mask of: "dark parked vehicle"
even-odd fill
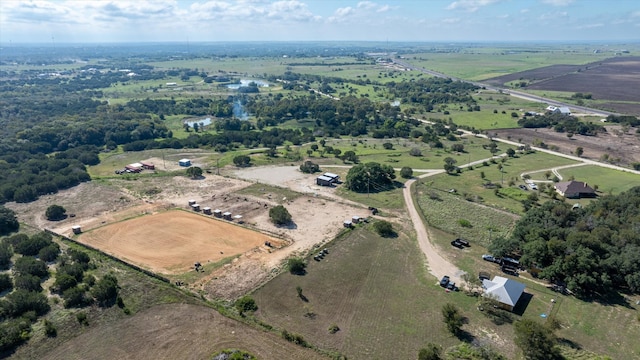
[[[446,287],[449,290],[454,291],[458,291],[458,288],[455,286],[455,282],[449,282]]]
[[[465,246],[458,240],[460,239],[456,239],[452,241],[451,240],[451,245],[458,248],[462,249]]]
[[[440,285],[441,287],[445,287],[449,284],[450,278],[449,276],[445,275],[440,281]]]
[[[480,272],[479,273],[479,280],[481,281],[486,279],[487,280],[491,279],[490,278],[490,274],[488,272],[484,272],[482,271]]]
[[[503,257],[500,262],[502,266],[503,265],[511,267],[518,268],[520,267],[520,264],[518,260],[511,258],[507,257]]]
[[[494,262],[498,262],[496,258],[492,255],[488,254],[484,254],[483,256],[482,254],[482,259],[486,261]]]
[[[502,271],[507,274],[514,276],[518,276],[518,269],[514,267],[505,265],[502,265],[501,268]]]
[[[458,238],[454,241],[456,241],[462,245],[466,247],[469,247],[470,245],[469,241],[466,240],[461,238]]]
[[[519,185],[518,187],[521,189],[525,191],[528,191],[528,188],[524,185]]]

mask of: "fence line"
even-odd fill
[[[98,252],[103,255],[113,260],[133,269],[141,272],[147,275],[167,283],[171,283],[171,281],[167,278],[131,263],[125,261],[119,258],[105,252],[97,248],[68,237],[62,234],[60,234],[48,229],[44,229],[44,231],[54,236],[60,237],[68,241],[81,246],[92,250]]]

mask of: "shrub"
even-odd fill
[[[301,165],[300,166],[300,170],[304,173],[314,173],[320,171],[320,169],[319,165],[310,161],[306,161]]]
[[[328,330],[330,334],[334,334],[338,332],[340,329],[336,324],[332,324],[329,328]]]
[[[86,305],[90,302],[86,295],[86,291],[79,287],[75,286],[68,289],[64,291],[62,296],[64,300],[64,307],[66,308],[77,307],[81,307]]]
[[[42,291],[41,283],[41,279],[36,276],[28,274],[18,275],[14,277],[14,283],[16,289],[22,289],[27,291],[40,292]]]
[[[306,264],[302,259],[298,258],[290,258],[287,263],[287,266],[290,273],[296,275],[304,275],[306,272]]]
[[[269,210],[269,216],[272,222],[277,225],[282,225],[290,223],[292,218],[288,211],[285,207],[281,205],[277,205]]]
[[[45,214],[46,218],[50,221],[56,221],[64,219],[66,216],[66,209],[63,207],[59,205],[54,204],[54,205],[49,206],[46,210]]]
[[[118,282],[116,277],[111,274],[107,274],[94,285],[91,289],[91,294],[97,301],[101,306],[107,306],[111,304],[116,298],[118,294]]]
[[[412,148],[409,153],[411,156],[415,156],[417,157],[422,156],[421,150],[418,148]]]
[[[8,241],[4,241],[0,242],[0,270],[8,269],[11,262],[11,258],[13,255],[13,250],[12,250]]]
[[[16,215],[14,211],[5,207],[0,204],[0,236],[8,234],[19,229],[19,223]]]
[[[393,148],[393,144],[389,142],[386,142],[382,144],[384,149],[388,150],[392,150]]]
[[[247,295],[242,297],[235,302],[235,306],[238,311],[241,315],[245,312],[250,311],[255,311],[259,308],[258,307],[253,298]]]
[[[76,318],[80,324],[84,325],[88,325],[88,318],[86,313],[84,312],[79,312],[76,314]]]
[[[395,233],[393,229],[392,223],[382,220],[379,221],[376,221],[373,226],[375,231],[381,236],[386,237],[390,237],[394,235]]]
[[[459,225],[466,228],[471,228],[472,226],[470,222],[468,220],[464,219],[459,219],[458,222]]]
[[[412,168],[408,167],[402,167],[400,171],[400,174],[402,178],[408,179],[412,177],[413,176],[413,172]]]
[[[54,243],[51,244],[41,249],[38,253],[38,258],[43,261],[47,262],[51,262],[56,260],[60,251],[60,248],[58,244]]]
[[[21,275],[27,275],[27,274],[43,278],[48,275],[48,269],[46,264],[40,260],[34,258],[29,256],[22,256],[15,261],[14,268],[15,272]]]
[[[50,321],[46,319],[44,320],[45,334],[49,337],[56,337],[57,335],[57,329],[54,324]]]

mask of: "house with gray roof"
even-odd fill
[[[590,187],[585,183],[580,181],[570,181],[566,182],[560,182],[555,184],[555,189],[557,193],[558,193],[566,198],[578,198],[595,197],[596,193],[594,189]]]
[[[507,310],[512,311],[520,298],[524,292],[525,285],[514,280],[498,276],[495,276],[492,280],[484,279],[482,283],[485,290],[482,296],[493,296],[500,304],[500,306]]]

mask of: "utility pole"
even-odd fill
[[[216,159],[217,169],[217,175],[220,175],[219,168],[219,159],[220,158]]]

